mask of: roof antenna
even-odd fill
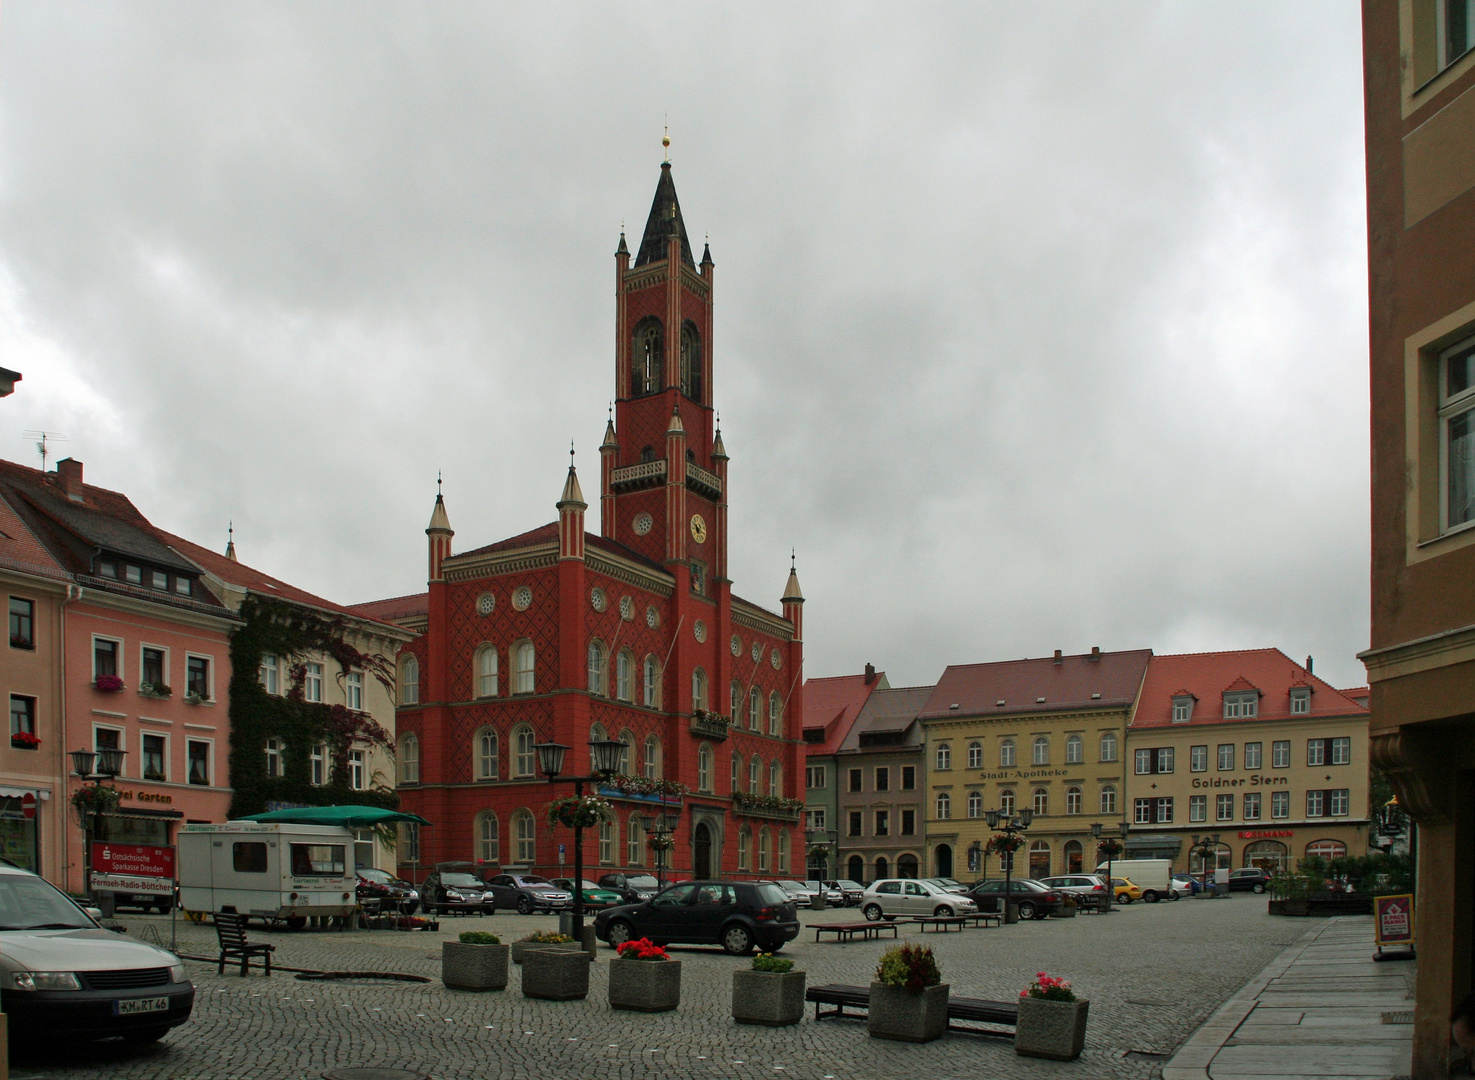
[[[41,471],[45,473],[49,454],[48,441],[69,441],[66,436],[60,433],[37,430],[29,430],[22,433],[24,438],[34,438],[39,440],[36,444],[36,448],[41,457]]]

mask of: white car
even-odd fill
[[[792,901],[797,906],[812,908],[819,888],[818,886],[812,887],[807,883],[794,880],[779,880],[774,882],[789,895]]]
[[[107,930],[77,904],[34,873],[0,865],[0,1005],[9,1018],[11,1038],[69,1042],[119,1037],[134,1043],[150,1043],[190,1018],[195,993],[181,960],[172,953]]]
[[[913,916],[951,916],[975,914],[978,909],[974,900],[966,896],[949,892],[928,881],[908,879],[881,879],[871,883],[863,895],[861,902],[862,913],[869,922],[900,915]]]

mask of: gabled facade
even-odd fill
[[[836,761],[836,754],[872,693],[888,685],[886,675],[867,663],[862,675],[837,676],[810,679],[805,682],[805,712],[802,723],[805,757],[805,828],[837,832],[837,846],[825,853],[825,869],[830,878],[839,877],[845,860],[846,837],[839,813],[838,793],[840,789]],[[814,878],[819,870],[816,863],[807,877]]]
[[[662,168],[649,219],[634,261],[622,235],[616,257],[615,407],[600,446],[599,533],[585,532],[586,503],[575,467],[570,463],[554,522],[499,542],[456,553],[445,501],[438,495],[429,527],[428,589],[423,602],[409,597],[360,607],[365,611],[403,611],[395,620],[424,630],[400,655],[418,676],[417,701],[401,703],[398,715],[401,807],[435,822],[403,851],[406,874],[448,859],[550,872],[572,864],[571,833],[548,826],[546,805],[572,791],[569,783],[551,785],[538,773],[534,743],[552,740],[569,746],[568,773],[587,774],[590,737],[627,741],[626,778],[605,792],[617,806],[617,821],[585,841],[588,873],[654,865],[641,820],[661,795],[679,820],[667,866],[679,875],[775,876],[796,873],[804,858],[797,789],[802,780],[802,596],[792,567],[777,615],[733,595],[727,567],[727,458],[713,410],[712,306],[713,264],[709,251],[694,262],[668,162]]]
[[[924,733],[919,717],[932,692],[931,686],[892,689],[880,687],[868,698],[835,755],[840,853],[836,874],[857,882],[889,877],[917,878],[924,860],[925,778],[923,755]]]
[[[1276,649],[1153,656],[1127,732],[1127,819],[1133,823],[1126,845],[1128,858],[1171,858],[1175,869],[1200,873],[1201,855],[1191,850],[1194,835],[1217,834],[1220,838],[1214,867],[1261,866],[1271,871],[1292,869],[1301,858],[1368,854],[1368,813],[1367,709]]]

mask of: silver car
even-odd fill
[[[818,887],[812,887],[807,883],[794,880],[779,880],[774,882],[787,893],[795,905],[810,908],[814,907],[814,900],[818,892]]]
[[[866,889],[861,902],[862,912],[867,920],[876,921],[884,917],[893,918],[898,915],[915,916],[953,916],[977,913],[977,906],[974,900],[966,896],[949,892],[927,881],[908,879],[882,879],[874,882]]]
[[[89,1040],[119,1037],[134,1043],[150,1043],[190,1018],[195,992],[179,956],[106,930],[67,896],[33,873],[0,865],[0,1007],[8,1015],[12,1040]]]
[[[1039,879],[1040,883],[1060,893],[1097,898],[1105,897],[1110,893],[1104,875],[1082,874],[1075,874],[1050,877]]]

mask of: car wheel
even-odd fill
[[[1120,905],[1129,905],[1132,901],[1133,898],[1127,893],[1119,893],[1116,897],[1117,903]]]
[[[1033,902],[1027,901],[1021,901],[1017,906],[1019,918],[1025,920],[1033,920],[1036,916],[1036,908]]]
[[[165,900],[156,905],[156,908],[159,914],[168,914],[172,909],[173,905],[172,901]]]
[[[634,927],[626,920],[615,920],[610,924],[608,932],[608,941],[611,947],[616,949],[634,938]]]
[[[934,917],[945,917],[953,915],[954,913],[952,909],[946,905],[938,905],[933,912]]]
[[[1169,900],[1176,901],[1180,899],[1180,893],[1176,890],[1172,890],[1169,894]]]
[[[1264,883],[1258,882],[1252,886],[1252,890],[1254,893],[1261,894],[1265,892],[1266,890]]]
[[[527,915],[533,913],[533,903],[528,897],[523,896],[518,898],[516,907],[519,914]]]
[[[739,925],[732,925],[723,931],[721,942],[727,953],[738,956],[746,955],[752,950],[753,944],[752,936],[745,926]]]
[[[1142,894],[1142,899],[1148,903],[1155,903],[1159,901],[1159,896],[1157,892],[1153,890],[1148,890]]]
[[[286,924],[290,930],[301,930],[307,925],[307,918],[303,916],[294,916],[286,919]]]
[[[866,920],[874,922],[879,921],[882,917],[882,908],[876,904],[869,904],[863,910],[863,914]]]

